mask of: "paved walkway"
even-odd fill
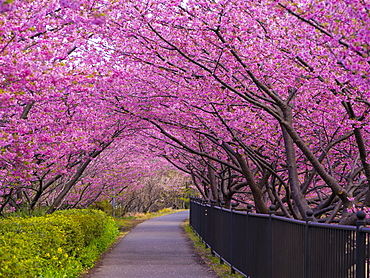
[[[189,215],[189,211],[185,211],[147,220],[135,227],[130,233],[125,236],[113,250],[104,256],[100,267],[96,268],[89,277],[94,278],[216,278],[218,276],[204,265],[202,265],[195,255],[189,242],[180,225]]]

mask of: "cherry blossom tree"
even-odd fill
[[[203,197],[230,205],[231,200],[243,203],[252,202],[258,212],[267,213],[269,204],[275,204],[283,216],[303,219],[307,210],[312,208],[317,221],[352,223],[353,210],[370,206],[368,143],[369,137],[368,113],[369,69],[369,8],[366,1],[287,1],[195,0],[166,2],[154,0],[136,1],[125,0],[107,1],[15,1],[0,2],[2,35],[0,43],[1,69],[1,198],[2,208],[26,199],[33,206],[44,197],[52,210],[69,200],[76,205],[100,198],[110,188],[120,191],[120,174],[121,158],[145,149],[150,157],[141,159],[149,162],[154,157],[163,157],[176,168],[192,176],[194,185]],[[112,146],[121,154],[107,163],[99,163],[99,157],[111,153]],[[127,149],[125,141],[138,143]],[[122,176],[131,176],[128,169]]]
[[[176,98],[190,99],[196,94],[212,100],[214,94],[225,95],[232,94],[239,97],[239,103],[247,107],[245,117],[253,110],[269,118],[270,122],[258,128],[270,129],[279,126],[278,136],[282,137],[287,182],[299,217],[304,217],[306,210],[312,206],[309,199],[316,195],[320,202],[315,208],[316,215],[320,216],[325,209],[335,207],[329,221],[341,210],[343,224],[350,210],[368,191],[368,186],[362,188],[364,177],[367,181],[366,116],[368,109],[366,92],[368,83],[368,45],[365,38],[368,34],[368,16],[366,3],[342,1],[338,4],[329,2],[250,1],[247,6],[244,1],[175,1],[167,5],[153,1],[136,4],[125,19],[115,23],[122,32],[122,38],[135,37],[137,49],[130,55],[152,70],[151,79],[167,80],[166,84],[173,84]],[[159,125],[157,120],[156,125],[171,141],[177,141]],[[118,37],[112,44],[114,49],[120,49],[121,42]],[[207,106],[210,101],[205,101],[198,106]],[[366,197],[361,204],[367,205]],[[343,151],[349,154],[343,158]],[[195,97],[195,102],[202,98]]]

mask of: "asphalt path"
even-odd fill
[[[214,278],[218,277],[215,273],[202,263],[195,253],[189,240],[182,229],[181,224],[189,215],[189,211],[185,211],[150,219],[138,225],[120,241],[116,247],[107,254],[89,277],[94,278],[180,278]]]

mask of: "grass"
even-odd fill
[[[192,229],[189,224],[189,219],[182,224],[186,234],[192,242],[195,249],[197,253],[201,258],[207,266],[208,265],[220,278],[244,278],[245,276],[238,274],[231,274],[231,269],[229,265],[225,264],[220,264],[220,259],[217,257],[212,255],[209,248],[205,248],[205,244],[202,241]]]

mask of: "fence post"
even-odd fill
[[[270,215],[269,220],[269,258],[269,264],[270,268],[269,273],[270,273],[269,277],[272,278],[273,278],[273,240],[272,221],[272,217],[275,213],[276,207],[275,205],[272,205],[268,208],[270,209],[269,214]]]
[[[310,248],[309,235],[309,222],[312,222],[313,220],[313,210],[310,209],[306,211],[306,217],[305,236],[305,245],[304,264],[304,278],[309,278],[309,270],[310,266],[309,265],[310,251],[309,246]]]
[[[208,209],[208,205],[207,207],[208,202],[207,200],[203,200],[204,212],[204,218],[203,227],[204,225],[203,232],[203,242],[205,246],[205,249],[209,248],[208,247],[207,243],[208,239],[209,225],[208,225],[209,220],[208,213],[209,215]]]
[[[223,260],[221,254],[224,250],[225,241],[224,238],[224,232],[225,226],[223,222],[224,216],[223,218],[223,213],[221,213],[221,225],[220,229],[221,233],[221,237],[220,238],[222,242],[221,242],[220,246],[222,246],[219,252],[219,263],[222,264],[225,262]],[[225,202],[223,201],[221,201],[220,206],[221,211],[222,211],[225,204]]]
[[[250,204],[247,204],[246,225],[246,237],[247,235],[246,242],[246,273],[245,273],[249,278],[250,268],[250,255],[251,257],[250,250],[250,224],[249,215],[252,211],[252,207],[254,207]]]
[[[360,211],[356,212],[357,219],[358,219],[356,223],[356,278],[365,278],[365,272],[366,252],[366,237],[365,233],[362,232],[360,228],[366,224],[365,220],[366,214],[364,211]]]
[[[233,267],[234,255],[233,257],[234,249],[234,216],[234,212],[235,208],[240,204],[236,203],[232,203],[231,206],[231,229],[230,246],[231,258],[230,260],[231,274],[235,274],[235,271]]]
[[[193,212],[192,205],[193,198],[191,195],[189,198],[189,224],[191,228],[192,226],[192,210]]]
[[[202,240],[203,242],[203,237],[202,233],[203,227],[203,218],[204,220],[203,213],[203,203],[202,199],[199,198],[198,200],[198,204],[199,208],[198,215],[199,223],[198,221],[199,229],[198,234]]]
[[[210,237],[210,248],[211,254],[214,258],[215,254],[213,247],[215,244],[215,238],[214,234],[215,228],[215,210],[216,200],[211,200],[211,207],[210,211],[211,219],[211,232],[212,230]]]

